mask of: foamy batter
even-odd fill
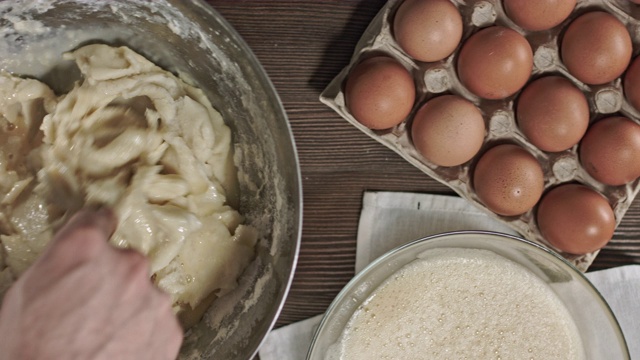
[[[567,310],[550,288],[526,269],[489,251],[464,249],[438,249],[429,251],[427,257],[412,262],[401,269],[380,285],[352,316],[336,347],[339,354],[332,353],[328,358],[349,359],[560,359],[584,359],[584,354],[579,334]]]
[[[75,61],[84,79],[69,92],[58,97],[44,84],[36,80],[19,78],[5,73],[0,74],[0,246],[0,299],[7,288],[40,255],[56,228],[84,205],[109,205],[118,216],[118,226],[111,239],[114,246],[135,248],[149,257],[150,275],[157,285],[173,297],[175,312],[194,315],[183,320],[191,324],[215,297],[222,295],[236,287],[238,278],[255,255],[256,229],[243,225],[244,218],[233,208],[238,190],[237,170],[233,163],[231,132],[203,92],[155,65],[129,48],[97,44],[85,46],[65,55],[66,59]]]

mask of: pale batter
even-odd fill
[[[176,312],[193,313],[192,309],[202,310],[214,299],[236,287],[238,277],[255,256],[256,230],[243,224],[243,218],[233,207],[238,197],[237,170],[233,163],[230,131],[201,90],[188,85],[172,74],[159,68],[127,47],[116,48],[105,45],[88,45],[64,56],[77,64],[84,78],[69,93],[58,97],[45,85],[35,80],[23,79],[6,74],[0,74],[0,226],[0,298],[8,286],[37,258],[57,228],[76,211],[85,205],[108,205],[114,209],[120,222],[111,240],[115,246],[135,248],[148,256],[151,264],[150,275],[157,285],[173,297]]]
[[[526,269],[489,251],[465,249],[435,249],[429,251],[424,259],[418,259],[402,268],[377,288],[352,316],[334,349],[327,359],[505,359],[576,360],[584,358],[580,336],[567,310],[550,288]]]

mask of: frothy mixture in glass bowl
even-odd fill
[[[543,282],[524,268],[487,250],[463,249],[434,249],[424,258],[418,259],[404,266],[375,290],[353,315],[329,358],[346,360],[367,358],[390,359],[398,358],[471,359],[584,359],[580,335],[568,311],[552,290]]]
[[[460,231],[430,236],[404,245],[381,256],[356,275],[341,291],[327,310],[315,334],[306,360],[399,359],[526,359],[562,360],[573,359],[629,359],[628,349],[617,320],[600,294],[580,271],[557,253],[534,243],[515,236],[486,231]]]

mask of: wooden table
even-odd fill
[[[276,326],[281,326],[322,313],[341,289],[354,274],[356,236],[362,196],[365,190],[405,191],[444,194],[454,194],[448,188],[424,174],[393,152],[358,130],[318,100],[320,93],[349,61],[356,43],[369,23],[384,4],[385,0],[292,0],[288,1],[254,0],[208,0],[212,5],[234,26],[253,50],[274,83],[286,110],[294,133],[300,160],[304,198],[304,219],[301,246],[296,274],[287,300]],[[629,264],[640,264],[640,199],[637,199],[627,213],[611,241],[600,253],[590,269],[594,270]]]

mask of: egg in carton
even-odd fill
[[[599,249],[578,255],[561,251],[544,238],[535,217],[540,201],[524,213],[514,216],[500,215],[486,206],[473,186],[473,175],[480,158],[489,150],[500,144],[514,144],[528,151],[541,165],[543,176],[543,196],[559,185],[573,183],[583,184],[603,195],[613,210],[615,226],[619,223],[640,189],[640,181],[636,179],[619,186],[606,185],[594,179],[581,164],[579,154],[579,143],[563,151],[550,152],[539,149],[524,135],[516,119],[516,104],[522,89],[504,98],[491,100],[479,97],[462,84],[456,66],[462,46],[471,36],[488,27],[498,25],[514,30],[525,37],[531,47],[533,67],[525,86],[542,77],[556,75],[567,79],[584,94],[588,102],[589,126],[599,119],[615,115],[624,116],[639,124],[640,114],[625,98],[621,76],[602,85],[589,85],[579,80],[571,74],[561,60],[561,42],[571,21],[588,12],[603,11],[612,15],[623,23],[636,47],[640,42],[640,7],[625,0],[580,0],[566,19],[549,30],[539,31],[527,31],[515,24],[507,15],[501,0],[469,1],[451,1],[462,16],[463,28],[460,41],[452,54],[441,60],[433,62],[416,61],[403,50],[394,37],[393,19],[403,1],[389,0],[370,24],[356,46],[350,62],[333,80],[321,94],[319,99],[360,130],[392,150],[431,177],[448,186],[459,195],[519,232],[523,237],[559,252],[579,269],[585,272],[598,254]],[[415,147],[411,135],[411,128],[414,117],[422,106],[430,100],[447,94],[454,94],[473,103],[481,112],[486,129],[479,149],[471,159],[461,164],[452,166],[439,166],[425,158]],[[345,85],[353,69],[365,59],[380,55],[391,58],[408,70],[415,87],[415,99],[408,115],[398,124],[387,129],[375,130],[356,120],[346,103]],[[588,38],[592,34],[583,34]]]

